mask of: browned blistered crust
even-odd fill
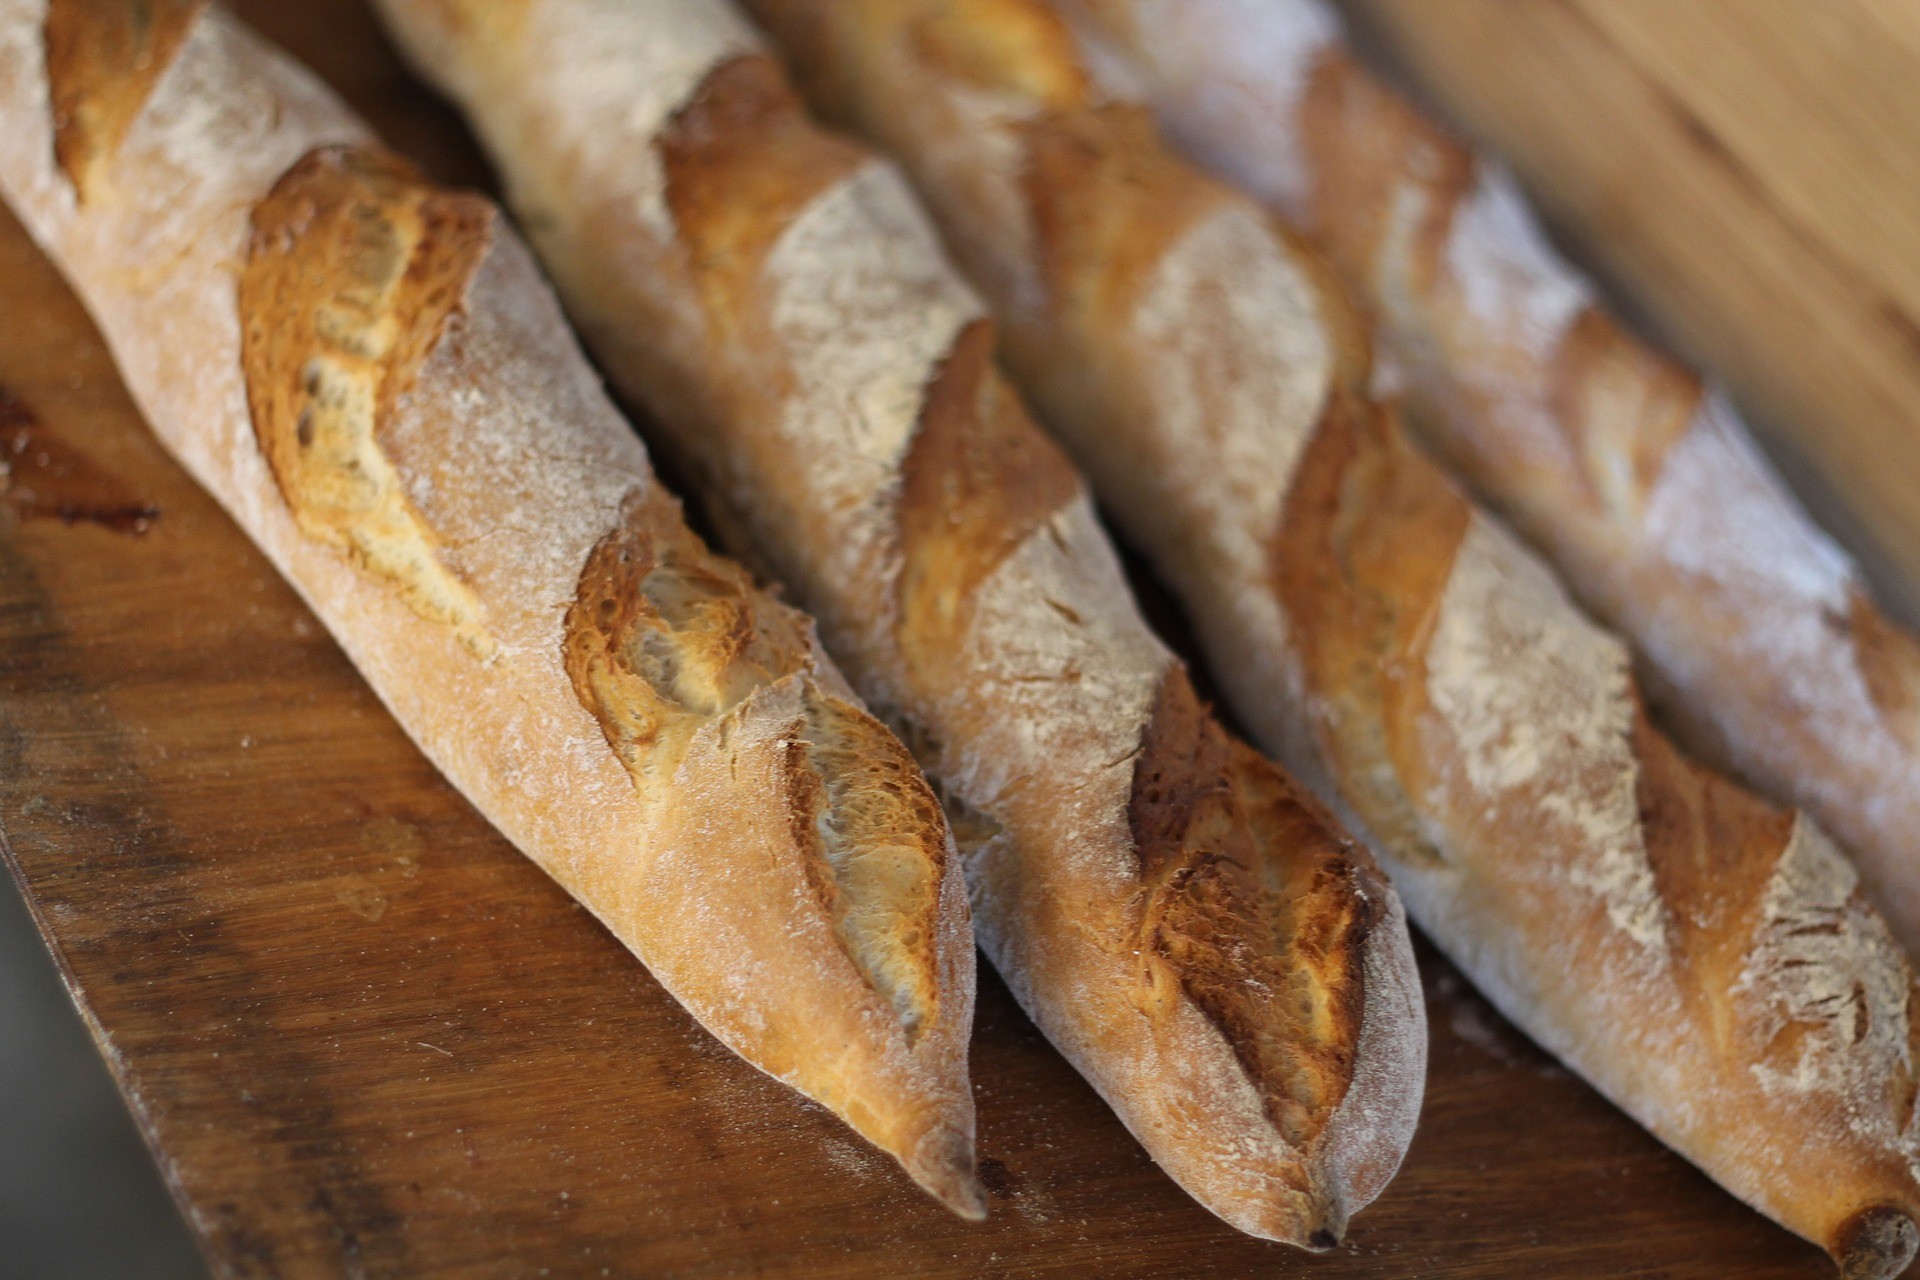
[[[1301,133],[1311,157],[1315,227],[1322,243],[1350,280],[1371,279],[1381,256],[1399,184],[1414,173],[1427,194],[1406,265],[1415,291],[1429,296],[1438,286],[1455,216],[1481,176],[1473,154],[1369,74],[1344,50],[1329,49],[1316,60],[1300,110]],[[1598,307],[1588,306],[1579,312],[1552,357],[1545,388],[1554,427],[1564,434],[1581,466],[1576,477],[1536,475],[1537,484],[1558,486],[1573,478],[1579,500],[1618,519],[1635,519],[1669,452],[1692,421],[1704,392],[1698,377],[1634,337]],[[1477,453],[1467,465],[1470,475],[1510,472],[1514,459]],[[1472,450],[1475,442],[1447,432],[1446,447]]]
[[[56,159],[83,202],[95,194],[101,167],[112,157],[197,20],[208,0],[49,0],[43,29]]]
[[[1746,428],[1705,397],[1699,376],[1589,306],[1548,353],[1519,324],[1469,306],[1471,290],[1507,288],[1497,280],[1464,278],[1444,251],[1457,211],[1489,190],[1473,152],[1343,54],[1325,54],[1296,126],[1306,149],[1315,223],[1335,248],[1349,279],[1376,294],[1388,284],[1409,296],[1395,323],[1416,371],[1408,386],[1429,439],[1556,561],[1583,602],[1638,643],[1649,694],[1681,743],[1715,765],[1805,809],[1853,855],[1900,940],[1912,951],[1920,941],[1920,876],[1915,875],[1915,833],[1920,821],[1920,639],[1875,607],[1851,567],[1801,514],[1762,458],[1744,458]],[[1383,242],[1382,225],[1412,194],[1421,197],[1425,220],[1403,258]],[[1755,560],[1749,526],[1777,529],[1773,565]],[[1677,532],[1665,518],[1684,507],[1691,532]],[[1658,512],[1648,504],[1661,484],[1673,504]],[[1577,285],[1578,273],[1561,269],[1561,287]]]
[[[1216,1025],[1258,1091],[1272,1122],[1295,1148],[1308,1149],[1347,1092],[1364,1005],[1363,966],[1368,935],[1378,919],[1383,889],[1369,856],[1343,836],[1329,814],[1255,751],[1226,733],[1195,693],[1183,667],[1175,664],[1163,680],[1135,762],[1129,817],[1145,897],[1138,940],[1141,1008],[1158,1015],[1181,993],[1200,1007]]]
[[[980,87],[1006,86],[1057,109],[1086,101],[1093,86],[1075,56],[1071,35],[1043,11],[1022,0],[969,0],[960,6],[946,5],[932,12],[919,3],[898,7],[912,16],[906,37],[917,59],[947,75]]]
[[[910,660],[933,660],[962,641],[974,588],[1033,531],[1080,493],[1079,479],[1057,447],[1038,430],[992,365],[993,325],[983,319],[964,329],[930,385],[903,469],[898,532],[905,565],[898,584],[903,647]],[[736,337],[754,333],[765,294],[759,270],[783,231],[814,199],[868,161],[864,150],[813,125],[777,62],[762,54],[730,59],[714,69],[660,135],[656,144],[668,175],[667,199],[711,322]]]
[[[1047,303],[1056,312],[1030,333],[1014,331],[1011,358],[1032,377],[1058,364],[1059,324],[1097,328],[1133,311],[1140,293],[1173,246],[1199,221],[1241,198],[1176,157],[1165,145],[1148,109],[1130,102],[1098,101],[1089,86],[1078,98],[1037,116],[1024,124],[1023,190],[1047,287]],[[1339,381],[1357,387],[1364,385],[1371,350],[1364,319],[1347,306],[1334,267],[1317,254],[1301,253],[1297,260],[1327,302],[1320,317],[1331,328]],[[1301,243],[1291,230],[1274,221],[1273,233],[1291,246]],[[1229,362],[1217,371],[1222,380],[1236,376]]]
[[[1455,906],[1471,924],[1446,939],[1469,954],[1514,928],[1552,949],[1551,913],[1588,911],[1556,857],[1620,854],[1595,953],[1632,981],[1584,967],[1531,974],[1558,999],[1543,1028],[1606,1083],[1608,1042],[1644,1044],[1653,1010],[1682,1009],[1652,1034],[1702,1058],[1686,1067],[1684,1090],[1662,1081],[1642,1116],[1669,1136],[1725,1083],[1743,1100],[1786,1080],[1805,1099],[1766,1100],[1843,1179],[1860,1163],[1903,1161],[1896,1145],[1879,1143],[1881,1080],[1894,1091],[1891,1121],[1903,1130],[1911,1108],[1911,1071],[1881,1069],[1884,1047],[1843,1064],[1862,1073],[1850,1096],[1808,1077],[1831,1037],[1886,1040],[1887,982],[1898,969],[1818,834],[1682,761],[1636,706],[1617,702],[1620,651],[1597,642],[1573,690],[1605,701],[1604,739],[1565,777],[1540,778],[1534,797],[1473,782],[1463,750],[1448,742],[1426,664],[1451,589],[1470,602],[1488,575],[1529,568],[1366,395],[1360,328],[1343,308],[1276,318],[1276,323],[1329,324],[1336,376],[1276,520],[1267,569],[1285,613],[1285,632],[1250,646],[1225,622],[1227,662],[1255,657],[1298,669],[1329,772],[1355,811],[1402,857],[1444,931]],[[1196,218],[1232,199],[1170,158],[1136,112],[1092,104],[1044,39],[996,27],[1045,8],[1031,0],[752,0],[796,53],[828,110],[895,142],[940,210],[954,245],[1003,310],[1015,367],[1074,431],[1123,494],[1132,458],[1169,441],[1145,435],[1132,405],[1159,388],[1133,372],[1148,363],[1129,328],[1145,280]],[[1333,178],[1317,192],[1330,245],[1355,279],[1372,274],[1409,179],[1422,187],[1415,226],[1394,225],[1394,283],[1442,310],[1465,305],[1442,252],[1476,165],[1333,53],[1313,73],[1309,144]],[[1699,388],[1674,378],[1648,380],[1644,420],[1619,426],[1582,416],[1561,428],[1582,469],[1548,477],[1539,491],[1571,507],[1639,502],[1665,460]],[[1572,405],[1603,396],[1634,367],[1609,327],[1586,319],[1563,348],[1561,395]],[[1497,601],[1595,642],[1541,578],[1513,575]],[[1888,1210],[1837,1252],[1901,1259],[1913,1238],[1903,1210]],[[1604,781],[1608,805],[1570,841],[1537,820],[1556,801]],[[1233,559],[1226,571],[1195,558],[1201,588],[1243,589],[1241,528],[1200,549]],[[1218,346],[1180,369],[1196,381],[1232,382],[1250,348]],[[1585,732],[1588,726],[1555,707],[1509,714],[1494,731]],[[1203,491],[1205,482],[1184,475],[1176,486],[1142,484],[1118,504],[1132,514]],[[1140,520],[1156,553],[1182,568],[1186,527],[1157,515]],[[1756,1166],[1736,1114],[1729,1145],[1703,1152],[1716,1171]],[[1168,448],[1211,459],[1205,415]],[[1533,959],[1516,948],[1482,973],[1491,988]],[[1205,352],[1206,308],[1182,315]],[[1895,1199],[1909,1173],[1901,1162],[1879,1186]],[[1759,991],[1774,981],[1790,992],[1761,1012]]]
[[[579,699],[596,719],[644,795],[667,791],[689,739],[703,724],[732,710],[755,690],[806,670],[812,657],[802,616],[756,592],[741,568],[710,553],[681,520],[678,503],[656,489],[629,499],[620,524],[598,542],[583,568],[576,597],[565,618],[564,663]]]
[[[1334,776],[1348,802],[1401,858],[1443,859],[1425,838],[1411,797],[1425,795],[1433,784],[1431,752],[1420,737],[1428,710],[1426,655],[1438,609],[1472,513],[1466,498],[1381,407],[1338,391],[1301,460],[1275,549],[1275,579],[1291,620],[1317,716],[1316,728],[1334,763]],[[1806,1024],[1789,1023],[1772,1046],[1735,1047],[1731,995],[1738,991],[1769,883],[1794,831],[1794,817],[1688,761],[1651,725],[1636,696],[1631,736],[1640,830],[1654,879],[1673,925],[1668,941],[1680,987],[1703,1021],[1725,1039],[1728,1054],[1790,1062]],[[1891,1086],[1911,1096],[1910,1079]]]
[[[1144,891],[1142,1006],[1163,1016],[1176,993],[1199,1005],[1233,1049],[1281,1134],[1307,1150],[1347,1091],[1363,1006],[1361,959],[1381,894],[1357,889],[1374,871],[1366,855],[1338,836],[1334,821],[1255,752],[1228,735],[1194,696],[1183,669],[1167,675],[1136,771],[1131,814]],[[902,471],[897,530],[904,563],[897,585],[902,653],[929,678],[952,678],[951,658],[968,633],[970,605],[992,571],[1081,492],[1079,479],[1057,446],[1041,433],[992,365],[994,325],[981,320],[965,328],[930,383]],[[706,283],[709,313],[736,314],[753,283],[750,271],[809,199],[848,172],[858,152],[807,123],[785,86],[769,81],[757,56],[727,63],[710,76],[661,140],[670,175],[669,201],[688,247],[720,281]],[[1151,134],[1144,115],[1065,109],[1032,130],[1032,166],[1059,175],[1077,167],[1097,179],[1060,217],[1095,223],[1107,185],[1140,183],[1145,146],[1128,155],[1126,141]],[[989,32],[969,17],[914,25],[916,47],[979,83],[1013,74],[1028,41],[1059,28],[1012,21]],[[1209,200],[1164,183],[1174,232]],[[1105,279],[1079,267],[1089,248],[1062,230],[1077,259],[1060,264],[1061,283]],[[1163,246],[1097,242],[1095,247],[1133,255],[1144,273]],[[1086,93],[1084,80],[1035,86],[1065,104]],[[1034,11],[1016,4],[1008,17]]]
[[[783,799],[810,884],[834,923],[840,943],[863,977],[899,1014],[909,1042],[937,1012],[939,890],[946,866],[945,826],[937,801],[905,749],[871,716],[815,679],[809,625],[803,615],[756,590],[742,568],[710,552],[685,525],[677,502],[657,488],[628,499],[619,524],[592,549],[564,623],[563,661],[577,695],[648,800],[670,801],[676,774],[695,734],[726,723],[748,700],[782,681],[797,681],[801,692],[780,772]]]
[[[909,661],[932,673],[945,669],[969,632],[972,605],[978,589],[1001,562],[1082,493],[1080,479],[1059,448],[1034,425],[1017,395],[1008,387],[993,363],[994,325],[985,319],[967,325],[926,389],[915,432],[903,463],[897,517],[903,565],[897,581],[901,646]]]
[[[359,567],[388,582],[420,615],[450,625],[477,656],[495,650],[475,595],[442,560],[438,537],[411,502],[381,444],[382,427],[461,307],[469,283],[492,242],[494,212],[483,198],[434,188],[402,160],[371,148],[320,148],[303,157],[256,206],[239,292],[243,363],[256,438],[303,533],[343,550]]]
[[[1279,769],[1223,730],[1176,663],[1164,673],[1134,761],[1127,818],[1140,880],[1139,914],[1128,920],[1138,965],[1130,998],[1158,1026],[1172,1025],[1182,1004],[1204,1016],[1231,1051],[1276,1132],[1299,1153],[1313,1152],[1351,1087],[1365,1005],[1364,957],[1390,897],[1367,853],[1342,837],[1337,822]],[[851,81],[861,63],[900,52],[941,87],[1022,98],[1017,169],[1039,259],[1031,310],[1003,310],[1002,350],[1019,375],[1044,380],[1070,359],[1059,348],[1099,319],[1125,313],[1166,252],[1195,223],[1220,207],[1225,190],[1169,157],[1141,109],[1099,102],[1062,25],[1029,0],[952,4],[859,0],[854,20],[809,1],[755,0],[754,11],[803,52],[796,63],[816,97],[855,122],[871,107]],[[910,662],[928,662],[929,678],[952,678],[941,649],[964,636],[970,602],[993,568],[1078,494],[1078,479],[990,368],[993,327],[981,322],[965,331],[931,383],[903,473],[898,516],[905,569],[898,583],[902,646]],[[1304,1195],[1324,1168],[1309,1157],[1266,1170]],[[948,219],[962,258],[979,228]],[[872,42],[851,57],[825,51],[838,41]],[[944,176],[958,184],[995,181],[956,170]],[[1363,374],[1365,347],[1356,329],[1353,344]]]
[[[1760,920],[1764,893],[1793,833],[1795,815],[1768,805],[1729,782],[1690,763],[1649,723],[1636,695],[1631,740],[1637,768],[1635,792],[1645,850],[1661,899],[1669,909],[1671,954],[1685,990],[1697,998],[1717,1001],[1707,1020],[1724,1035],[1733,1018],[1725,997],[1736,989]]]
[[[937,73],[978,87],[1009,83],[1055,106],[1063,107],[1086,100],[1092,84],[1072,56],[1071,34],[1023,0],[973,0],[932,10],[914,0],[842,0],[860,15],[856,30],[820,20],[812,0],[750,0],[747,6],[757,20],[776,29],[809,100],[843,119],[855,114],[859,86],[846,78],[853,60],[827,54],[828,41],[895,32],[905,26],[905,44],[915,59]]]
[[[898,1014],[909,1046],[937,1015],[939,894],[946,871],[945,818],[940,804],[910,753],[876,718],[810,681],[805,686],[799,736],[788,752],[797,842],[807,851],[810,877],[856,967]]]
[[[1646,855],[1669,919],[1668,953],[1691,1018],[1716,1039],[1715,1053],[1790,1073],[1802,1057],[1802,1043],[1831,1023],[1852,1045],[1863,1042],[1871,1029],[1870,1003],[1862,986],[1832,995],[1817,1021],[1805,1016],[1784,1019],[1764,1040],[1752,1034],[1752,1021],[1734,1007],[1748,981],[1754,940],[1764,927],[1765,896],[1793,839],[1797,817],[1686,759],[1651,723],[1636,697],[1631,734],[1636,770],[1636,798]],[[1920,1088],[1920,1031],[1909,996],[1908,1058],[1891,1069],[1883,1083],[1898,1132],[1906,1131]],[[1806,922],[1796,926],[1801,932],[1838,931],[1838,923]],[[1839,1258],[1846,1249],[1830,1244]]]
[[[964,1216],[981,1217],[965,1064],[974,970],[964,891],[941,818],[906,756],[858,706],[806,628],[755,596],[751,622],[729,607],[747,584],[702,559],[666,501],[648,499],[656,573],[640,603],[669,620],[666,691],[680,698],[703,662],[731,676],[757,649],[739,627],[769,625],[784,670],[693,731],[667,798],[645,796],[581,703],[565,665],[564,616],[595,542],[623,520],[622,498],[656,493],[644,450],[603,394],[514,230],[471,199],[429,189],[381,153],[315,149],[368,136],[366,128],[314,79],[210,7],[114,157],[109,188],[79,208],[55,158],[50,100],[38,82],[40,5],[9,11],[0,92],[0,187],[95,311],[159,433],[313,605],[408,731],[461,791],[635,951],[701,1022],[752,1062],[830,1107]],[[526,0],[471,6],[474,27],[496,32],[495,14],[532,16]],[[497,641],[494,662],[473,662],[454,640]],[[646,718],[622,706],[613,736]]]

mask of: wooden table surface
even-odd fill
[[[215,1271],[230,1276],[523,1276],[1788,1277],[1826,1274],[1818,1252],[1748,1212],[1518,1037],[1431,952],[1422,953],[1434,1037],[1424,1120],[1402,1173],[1334,1256],[1316,1259],[1232,1233],[1178,1192],[1029,1025],[994,979],[984,975],[972,1063],[993,1215],[983,1227],[953,1220],[835,1121],[718,1048],[604,931],[482,821],[423,761],[293,594],[145,431],[84,313],[11,218],[0,212],[0,387],[0,436],[56,451],[54,470],[0,498],[0,845]],[[1896,545],[1920,506],[1920,472],[1904,425],[1920,407],[1920,383],[1890,390],[1885,414],[1812,414],[1776,386],[1847,378],[1776,327],[1898,324],[1855,295],[1781,284],[1770,316],[1726,318],[1714,280],[1799,279],[1762,236],[1729,238],[1720,225],[1762,219],[1761,206],[1690,188],[1667,202],[1607,188],[1598,222],[1581,222],[1582,164],[1607,167],[1610,147],[1674,160],[1699,147],[1694,116],[1647,115],[1644,97],[1700,55],[1726,98],[1780,84],[1770,60],[1807,61],[1781,27],[1805,20],[1827,33],[1874,19],[1907,32],[1874,44],[1872,66],[1904,58],[1903,110],[1920,102],[1920,39],[1895,3],[1405,0],[1373,14],[1408,63],[1487,73],[1462,103],[1477,129],[1537,107],[1519,85],[1538,75],[1494,54],[1493,40],[1608,70],[1561,77],[1591,145],[1522,156],[1528,175],[1545,174],[1570,227],[1604,231],[1588,252],[1637,289],[1650,263],[1681,259],[1697,270],[1648,293],[1648,305],[1758,389],[1835,489],[1859,496],[1841,525]],[[237,8],[339,87],[395,143],[444,179],[484,184],[487,175],[457,122],[406,79],[360,4],[254,0]],[[1857,164],[1891,147],[1920,169],[1920,139],[1869,110],[1822,122],[1859,148],[1767,150],[1763,135],[1796,119],[1766,88],[1767,113],[1727,110],[1741,140],[1805,187],[1835,237],[1915,235],[1910,189],[1874,192]],[[48,493],[63,486],[114,520],[62,520]],[[1886,297],[1918,278],[1913,254],[1884,264]],[[1507,123],[1520,144],[1551,131],[1534,120]]]

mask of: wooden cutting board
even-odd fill
[[[413,748],[301,604],[231,523],[163,454],[136,414],[85,314],[13,220],[0,211],[0,387],[0,441],[26,442],[0,510],[0,842],[68,982],[216,1273],[233,1276],[550,1276],[1777,1277],[1823,1275],[1820,1254],[1746,1210],[1520,1038],[1428,950],[1421,955],[1432,1022],[1432,1070],[1422,1125],[1402,1173],[1333,1257],[1316,1259],[1229,1231],[1174,1188],[984,972],[972,1063],[993,1217],[980,1227],[953,1220],[830,1117],[727,1054],[672,1003],[619,945],[478,817]],[[487,174],[457,122],[404,76],[360,4],[255,0],[237,8],[336,85],[393,142],[443,179],[485,185]]]

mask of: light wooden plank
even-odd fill
[[[1780,214],[1865,279],[1875,281],[1910,316],[1920,314],[1920,192],[1910,188],[1920,173],[1920,60],[1906,44],[1887,39],[1881,23],[1850,3],[1749,3],[1744,0],[1568,0],[1573,8],[1711,131],[1756,181]]]

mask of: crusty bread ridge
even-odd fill
[[[528,253],[486,200],[433,187],[388,153],[317,83],[220,12],[202,5],[0,0],[0,190],[92,311],[154,430],[300,591],[412,737],[489,819],[599,917],[704,1025],[751,1062],[833,1109],[962,1214],[985,1210],[972,1165],[973,1113],[965,1066],[973,997],[973,954],[960,869],[938,803],[905,750],[853,697],[800,614],[769,597],[692,535],[573,342]]]
[[[1262,740],[1328,789],[1390,864],[1412,913],[1513,1021],[1742,1198],[1831,1251],[1852,1274],[1892,1275],[1913,1255],[1920,1202],[1910,973],[1885,925],[1859,895],[1853,871],[1815,827],[1684,761],[1646,721],[1621,643],[1585,620],[1537,558],[1463,496],[1369,396],[1370,352],[1331,274],[1255,204],[1172,155],[1145,108],[1100,90],[1066,26],[1041,0],[749,0],[795,59],[804,85],[829,117],[885,142],[908,166],[1003,323],[1007,365],[1094,480],[1106,504],[1182,595],[1225,691]]]
[[[1365,69],[1344,46],[1336,17],[1318,0],[1067,0],[1116,83],[1138,86],[1183,148],[1315,233],[1372,312],[1427,442],[1554,561],[1588,609],[1632,640],[1652,698],[1689,747],[1781,801],[1805,807],[1848,851],[1910,954],[1920,954],[1920,640],[1878,610],[1852,561],[1808,517],[1767,463],[1727,398],[1623,328],[1598,305],[1593,288],[1548,245],[1522,195],[1500,167],[1477,156]]]
[[[1367,855],[1277,769],[1223,731],[1138,615],[1079,479],[993,367],[994,332],[894,169],[813,125],[748,25],[721,0],[515,0],[386,0],[381,9],[415,63],[468,111],[591,344],[715,500],[720,527],[738,529],[821,620],[824,637],[873,702],[902,724],[945,791],[966,863],[980,941],[1026,1009],[1178,1182],[1229,1223],[1259,1235],[1327,1248],[1394,1172],[1411,1136],[1424,1070],[1425,1027],[1401,908]]]

